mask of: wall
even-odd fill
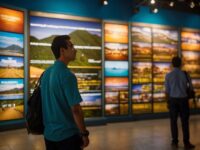
[[[156,14],[150,13],[149,8],[150,7],[141,7],[139,13],[131,15],[130,22],[135,22],[150,23],[154,24],[167,25],[179,27],[184,27],[200,29],[200,15],[194,14],[192,14],[181,12],[172,11],[163,9],[164,10],[158,10],[160,11]]]

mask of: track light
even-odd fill
[[[108,0],[102,0],[102,4],[104,5],[108,5]]]
[[[150,7],[150,12],[153,13],[158,13],[158,8],[154,7],[153,7],[151,9]]]
[[[171,1],[169,4],[170,7],[173,7],[174,5],[174,1]]]
[[[157,2],[154,0],[150,0],[151,5],[152,4],[155,4]]]
[[[194,8],[195,6],[195,4],[192,0],[190,3],[190,8]]]

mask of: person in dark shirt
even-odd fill
[[[43,75],[41,81],[42,108],[43,112],[44,131],[44,135],[46,147],[47,150],[80,150],[83,148],[88,146],[89,142],[89,137],[88,139],[89,132],[86,128],[84,123],[84,119],[80,103],[82,99],[79,92],[77,84],[77,80],[75,76],[69,69],[67,66],[69,62],[75,60],[76,55],[76,51],[73,44],[72,44],[68,35],[62,35],[54,38],[51,48],[54,55],[56,59],[55,63],[46,70]]]
[[[184,147],[187,149],[193,149],[195,146],[189,142],[189,105],[187,91],[187,81],[186,74],[181,69],[182,62],[180,58],[177,56],[172,59],[172,64],[174,68],[171,72],[166,75],[165,80],[166,97],[168,101],[168,106],[170,114],[171,133],[172,135],[172,146],[174,147],[178,147],[178,129],[177,124],[178,114],[180,114],[181,121],[182,125],[183,137]],[[192,88],[192,84],[190,81],[190,85]]]

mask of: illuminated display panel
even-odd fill
[[[105,115],[109,116],[118,115],[118,116],[123,115],[128,115],[129,107],[128,102],[129,104],[128,83],[129,70],[128,65],[128,26],[127,24],[109,23],[105,23],[104,26],[104,46],[105,62],[104,60],[105,66],[104,74],[105,78]]]
[[[7,32],[1,32],[0,30],[0,55],[11,56],[21,56],[25,55],[22,53],[24,53],[23,44],[24,38],[22,34],[11,33]]]
[[[191,108],[200,108],[200,92],[199,88],[200,70],[200,31],[196,30],[188,29],[183,29],[181,33],[181,40],[182,58],[183,63],[182,61],[183,67],[182,65],[183,70],[187,71],[192,79],[192,83],[195,91],[195,100],[196,102],[195,105],[192,99],[189,101],[190,107]]]
[[[2,7],[0,7],[0,13],[1,11],[0,18],[0,31],[6,31],[10,32],[23,33],[24,31],[24,12],[16,10],[6,8]]]
[[[0,122],[13,120],[20,119],[24,119],[24,33],[24,12],[19,10],[9,9],[11,8],[0,7]]]
[[[132,110],[133,114],[148,113],[152,112],[152,60],[152,30],[150,27],[136,26],[132,26],[131,30],[132,52],[132,103]]]
[[[55,59],[51,50],[51,45],[52,41],[55,37],[59,35],[68,34],[71,38],[73,44],[77,51],[76,60],[70,63],[68,66],[72,72],[76,75],[78,82],[78,87],[83,100],[82,104],[85,117],[97,117],[102,115],[101,100],[101,64],[101,24],[99,21],[93,20],[77,17],[55,14],[42,13],[32,12],[30,18],[30,75],[30,92],[32,92],[35,84],[42,72],[47,68],[54,63]]]
[[[0,79],[0,121],[10,120],[15,119],[19,119],[23,118],[24,108],[24,100],[23,102],[24,96],[24,83],[23,79]]]

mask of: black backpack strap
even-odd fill
[[[41,74],[41,75],[36,84],[34,88],[35,90],[39,85],[40,87],[42,77],[45,71]]]

